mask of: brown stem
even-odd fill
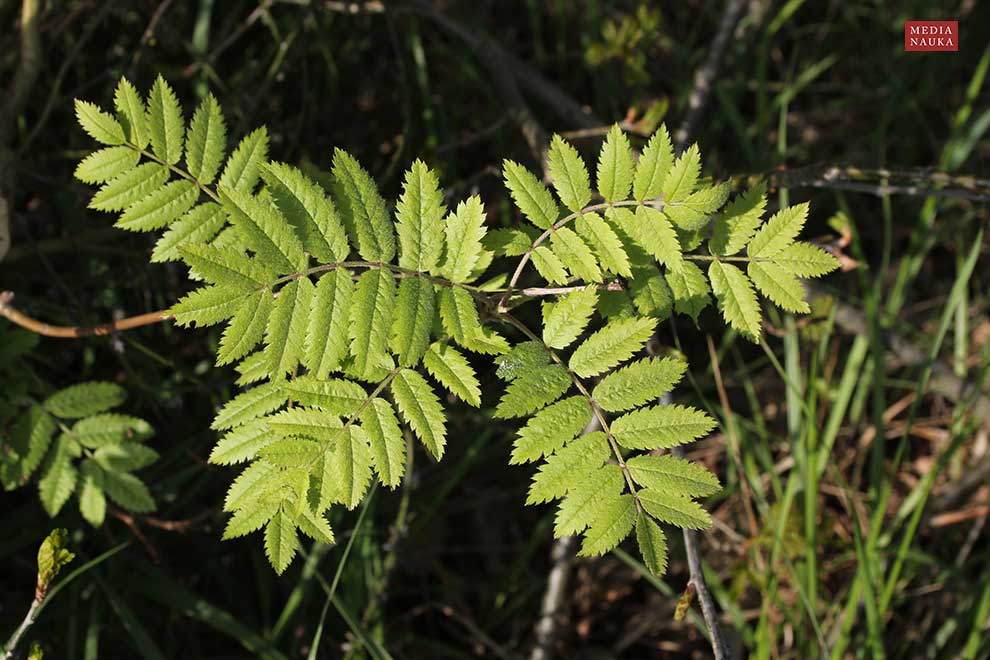
[[[125,318],[116,321],[90,326],[65,326],[51,325],[33,318],[19,311],[10,304],[14,294],[8,291],[0,293],[0,315],[17,325],[40,335],[57,338],[75,338],[87,336],[103,336],[138,327],[164,321],[171,318],[166,311],[162,310]]]

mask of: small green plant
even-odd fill
[[[41,503],[50,516],[56,516],[73,494],[77,493],[80,513],[93,526],[101,526],[106,514],[107,498],[128,511],[146,513],[155,509],[155,503],[146,486],[133,472],[153,463],[158,457],[157,452],[141,443],[153,435],[152,427],[142,419],[109,411],[123,404],[126,394],[120,385],[104,382],[86,382],[66,388],[25,409],[16,420],[0,447],[0,483],[6,491],[25,486],[36,472],[40,473],[37,481]]]
[[[557,197],[522,164],[504,161],[505,185],[529,225],[488,232],[484,205],[476,195],[446,209],[436,173],[419,160],[407,171],[394,215],[370,176],[353,157],[338,148],[333,155],[328,190],[288,164],[268,160],[268,135],[263,127],[247,135],[228,157],[225,122],[215,99],[207,95],[187,126],[173,90],[159,77],[146,101],[123,79],[115,94],[116,115],[77,100],[77,115],[84,130],[105,146],[79,163],[77,178],[99,186],[90,208],[119,214],[115,226],[129,231],[162,232],[151,261],[183,261],[199,286],[167,312],[179,325],[223,326],[216,364],[235,364],[244,390],[220,409],[211,426],[222,434],[210,457],[211,463],[246,466],[230,487],[224,508],[232,514],[223,537],[233,538],[263,529],[265,548],[275,571],[283,572],[299,549],[298,531],[327,544],[335,539],[324,514],[335,503],[352,509],[360,503],[373,477],[389,488],[401,484],[405,463],[404,423],[436,459],[442,458],[448,437],[437,384],[473,407],[482,407],[480,380],[465,351],[494,357],[506,390],[492,412],[498,418],[525,418],[509,462],[539,462],[527,502],[534,504],[559,500],[555,535],[583,534],[582,554],[607,553],[634,531],[646,565],[659,574],[666,567],[666,540],[660,524],[703,529],[711,520],[697,500],[719,490],[718,479],[703,467],[659,452],[704,436],[716,425],[704,412],[680,405],[652,405],[679,382],[688,367],[679,357],[638,357],[662,320],[675,313],[695,318],[715,298],[728,325],[756,342],[762,333],[758,291],[785,310],[808,312],[800,277],[818,277],[836,268],[836,260],[820,248],[796,240],[807,218],[808,204],[782,209],[764,223],[765,189],[759,185],[730,199],[729,184],[704,184],[697,145],[675,157],[666,127],[659,128],[635,161],[629,139],[617,126],[608,133],[597,162],[595,196],[587,167],[574,147],[555,136],[547,162]],[[541,304],[542,327],[529,328],[516,309],[536,300]],[[539,275],[538,287],[523,284],[529,263]],[[592,418],[599,430],[581,434]]]

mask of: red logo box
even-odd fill
[[[904,28],[904,51],[958,51],[958,21],[906,21]]]

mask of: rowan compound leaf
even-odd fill
[[[819,277],[835,270],[840,266],[838,260],[826,251],[814,245],[803,242],[794,242],[772,257],[773,262],[781,267],[794,276],[804,278],[810,278]]]
[[[587,401],[583,396],[573,396],[552,404],[535,414],[518,433],[509,463],[516,464],[535,461],[542,457],[548,457],[578,436],[590,419],[591,410]]]
[[[313,292],[308,326],[306,331],[305,348],[303,363],[311,374],[322,380],[328,377],[329,373],[338,368],[342,359],[347,356],[349,319],[354,287],[349,270],[342,268],[338,268],[320,277]]]
[[[508,385],[494,413],[496,418],[524,417],[557,400],[571,386],[571,379],[566,370],[559,365],[554,364],[526,371]]]
[[[711,525],[711,519],[708,513],[697,503],[684,496],[655,489],[645,489],[640,491],[638,495],[643,506],[647,513],[659,520],[686,529],[705,529]]]
[[[752,261],[747,264],[748,275],[757,289],[782,309],[797,313],[810,313],[810,308],[805,299],[805,291],[799,280],[792,275],[784,267],[772,262]]]
[[[604,554],[612,550],[630,534],[636,521],[637,515],[635,500],[631,494],[625,494],[618,497],[609,497],[596,506],[596,510],[588,523],[588,528],[584,533],[584,537],[579,555],[584,556],[596,556]]]
[[[46,399],[42,405],[46,411],[57,417],[65,419],[75,419],[97,414],[118,406],[125,400],[126,394],[123,388],[113,383],[103,382],[87,382],[77,384],[61,390]]]
[[[767,201],[765,182],[760,182],[745,193],[738,196],[716,217],[708,247],[713,254],[727,256],[736,254],[750,242],[761,223]]]
[[[105,148],[90,154],[80,162],[75,171],[74,176],[81,181],[92,184],[99,184],[104,183],[134,168],[140,160],[140,153],[131,147],[125,146],[115,146]]]
[[[631,275],[629,260],[624,248],[622,242],[610,226],[597,213],[587,213],[575,219],[575,231],[589,246],[604,270],[626,277]]]
[[[244,193],[252,193],[259,179],[261,166],[267,161],[269,141],[266,127],[260,127],[243,138],[226,162],[219,183],[219,187]]]
[[[149,139],[149,131],[147,111],[146,105],[132,84],[125,78],[121,78],[116,89],[114,98],[115,106],[123,122],[123,128],[129,142],[139,149],[143,149],[147,146]]]
[[[558,301],[544,305],[543,313],[543,339],[545,344],[553,348],[563,349],[569,345],[584,331],[596,307],[598,296],[595,286],[590,286],[561,296]]]
[[[113,146],[123,144],[126,140],[123,129],[114,117],[97,106],[89,102],[76,99],[75,104],[76,117],[80,125],[93,139],[102,144]]]
[[[640,157],[636,167],[633,191],[636,200],[657,199],[662,194],[664,181],[673,163],[674,157],[670,135],[666,127],[663,123],[649,140]]]
[[[636,521],[636,536],[641,555],[647,568],[656,576],[661,576],[666,572],[667,564],[667,547],[665,533],[645,512],[639,512]]]
[[[372,462],[382,484],[394,488],[401,483],[406,468],[406,444],[392,405],[384,399],[374,398],[360,415],[361,426],[368,438],[371,450]]]
[[[399,286],[395,306],[395,316],[393,321],[391,350],[398,358],[399,364],[406,367],[413,367],[422,359],[429,343],[430,333],[435,316],[435,297],[433,284],[425,278],[417,276],[403,278]]]
[[[803,227],[808,215],[809,203],[803,203],[798,205],[782,209],[773,215],[768,222],[761,227],[750,242],[748,248],[748,254],[751,259],[764,258],[773,258],[794,242]]]
[[[295,521],[290,518],[283,508],[279,508],[268,522],[265,531],[265,545],[266,555],[277,574],[281,575],[291,562],[294,557],[299,545]]]
[[[438,460],[443,456],[446,437],[445,417],[438,398],[429,384],[419,373],[409,369],[400,369],[389,386],[398,409],[404,419],[434,457]]]
[[[396,208],[397,221],[396,226],[400,247],[399,266],[421,272],[434,272],[439,262],[444,245],[442,220],[444,215],[443,196],[440,190],[437,175],[422,160],[416,160],[407,172],[403,183],[402,192]]]
[[[344,224],[358,248],[358,252],[363,259],[370,261],[391,262],[396,252],[395,237],[385,204],[373,180],[366,170],[350,155],[339,149],[335,149],[333,160],[333,174],[337,199]]]
[[[444,226],[446,237],[446,257],[441,273],[454,282],[467,282],[485,251],[482,242],[485,236],[485,210],[480,198],[476,194],[459,204],[453,213],[448,216]]]
[[[602,282],[602,275],[594,255],[586,243],[571,229],[567,227],[562,227],[552,231],[550,239],[553,251],[562,261],[567,264],[573,274],[580,279],[586,282]]]
[[[436,341],[425,353],[423,360],[425,368],[439,383],[456,396],[470,405],[476,407],[480,407],[481,401],[480,384],[474,371],[467,359],[453,347]]]
[[[593,391],[593,398],[605,410],[615,412],[637,408],[671,391],[682,378],[687,369],[687,362],[678,358],[662,358],[651,357],[641,359],[611,373],[601,380]]]
[[[571,211],[577,212],[587,205],[591,198],[591,193],[588,170],[583,160],[575,148],[558,135],[554,135],[547,155],[549,171],[555,188],[563,204]]]
[[[521,165],[511,160],[504,160],[503,165],[503,171],[504,181],[516,205],[526,218],[534,225],[542,229],[547,229],[555,223],[559,216],[559,207],[550,192],[534,175]]]
[[[394,280],[390,272],[382,268],[374,268],[366,271],[359,277],[351,308],[349,333],[351,339],[350,348],[351,354],[354,358],[354,372],[368,377],[374,369],[385,366],[389,361],[387,357],[388,343],[390,336],[396,296]]]
[[[207,94],[195,112],[191,121],[186,143],[186,164],[188,173],[197,181],[205,186],[211,184],[216,177],[225,155],[227,138],[227,127],[219,105],[212,94]]]
[[[722,489],[716,476],[700,465],[671,455],[656,456],[647,454],[633,457],[626,461],[632,477],[641,487],[682,495],[686,497],[705,497],[716,493]]]
[[[680,201],[688,197],[694,190],[700,174],[701,165],[700,154],[697,144],[693,144],[675,160],[662,184],[662,194],[667,204]]]
[[[576,349],[569,362],[570,368],[580,377],[590,377],[604,372],[624,361],[641,349],[652,334],[657,321],[648,317],[611,320],[606,326],[589,337]]]
[[[183,153],[183,142],[185,127],[181,108],[173,90],[160,74],[151,89],[149,100],[149,120],[150,140],[153,154],[169,165],[178,163]]]
[[[666,406],[656,406],[634,410],[614,420],[611,426],[612,433],[619,444],[627,449],[655,449],[668,448],[687,443],[705,436],[715,427],[715,421],[702,411],[677,404]]]
[[[334,203],[326,196],[321,188],[295,168],[282,163],[273,162],[264,166],[262,173],[275,202],[284,217],[293,227],[305,250],[322,262],[340,262],[347,258],[349,250],[346,234]]]
[[[615,123],[608,133],[601,149],[597,166],[596,179],[599,192],[607,203],[628,199],[633,177],[633,168],[632,151],[628,139],[619,126]]]
[[[734,265],[713,261],[709,267],[709,279],[723,315],[727,323],[754,342],[758,342],[762,331],[760,307],[751,283],[747,277]]]

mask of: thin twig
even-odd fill
[[[8,291],[0,293],[0,315],[19,326],[43,336],[58,338],[75,338],[87,336],[103,336],[129,329],[164,321],[171,318],[164,310],[147,313],[93,326],[64,326],[52,325],[33,318],[14,308],[10,303],[13,298],[13,293]]]

